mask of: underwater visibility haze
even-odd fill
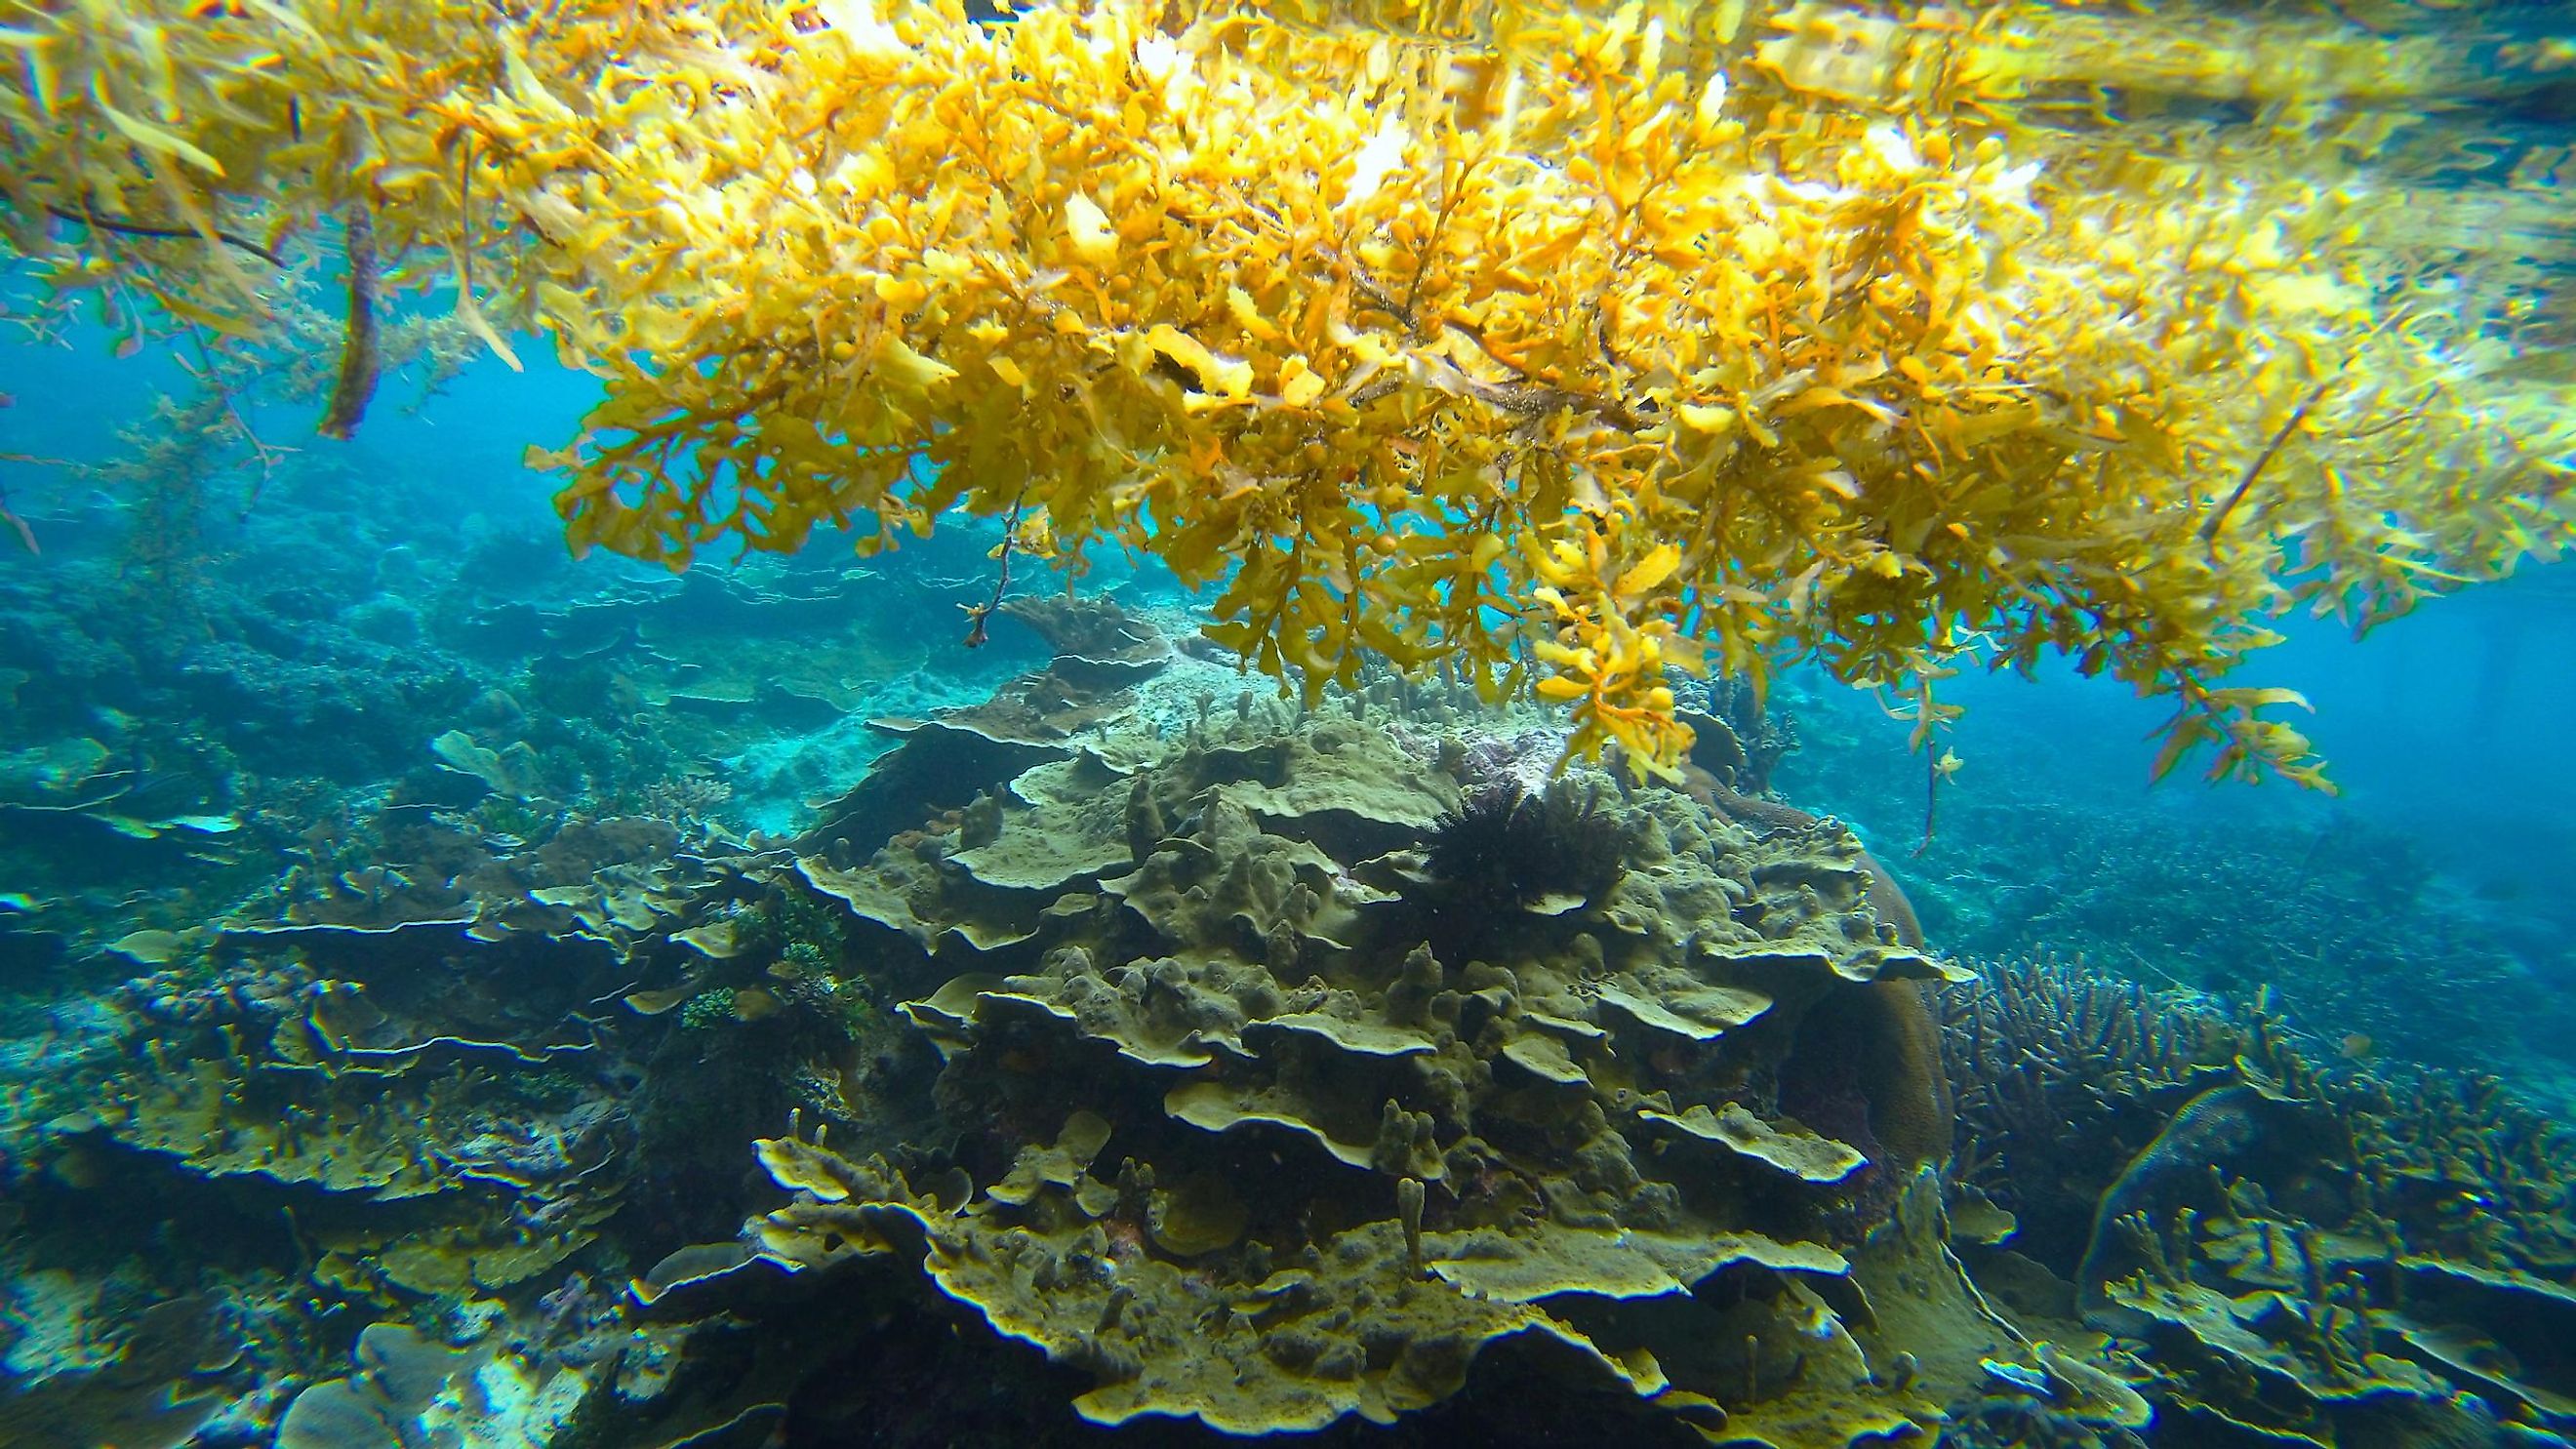
[[[2412,1449],[2576,1444],[2576,575],[2576,8],[2556,3],[1877,4],[1806,0],[1070,0],[1005,11],[923,0],[0,0],[0,1449],[534,1449],[1226,1443]]]

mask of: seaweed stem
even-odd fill
[[[1942,755],[1927,747],[1924,751],[1927,769],[1925,805],[1921,837],[1911,855],[1918,858],[1928,853],[1934,843],[1937,815],[1938,791],[1945,771],[1941,768]]]
[[[13,529],[28,552],[32,555],[41,556],[41,549],[29,524],[10,507],[5,488],[0,488],[0,522],[5,522]],[[10,457],[16,455],[0,455]]]
[[[100,230],[136,237],[156,239],[201,239],[205,234],[192,228],[161,226],[102,216],[48,202],[42,204],[44,210],[57,218]],[[218,229],[212,233],[214,239],[255,256],[274,267],[284,268],[285,263],[272,249],[232,233]]]
[[[2340,379],[2351,360],[2348,355],[2344,362],[2312,388],[2273,435],[2267,445],[2250,463],[2225,501],[2202,525],[2198,535],[2203,544],[2213,543],[2229,517],[2247,495],[2253,485],[2326,392]]]
[[[376,306],[381,276],[370,211],[363,203],[351,206],[344,223],[344,246],[348,271],[348,308],[338,373],[317,433],[326,438],[345,441],[352,437],[375,391],[380,373]]]
[[[997,609],[1009,585],[1012,555],[1015,549],[1025,493],[1025,489],[1016,494],[1007,518],[1004,537],[994,554],[1001,565],[991,595],[985,603],[962,606],[969,617],[970,627],[963,643],[966,648],[976,648],[988,641],[987,627],[989,616]]]
[[[257,507],[264,484],[272,474],[279,458],[295,449],[266,442],[258,436],[237,406],[229,389],[223,381],[215,357],[202,332],[192,322],[188,330],[191,344],[198,356],[199,368],[189,370],[206,384],[222,407],[230,423],[251,450],[260,472],[251,482],[238,517],[245,518]]]

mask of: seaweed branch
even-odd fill
[[[282,456],[297,450],[267,442],[259,437],[236,405],[232,392],[223,380],[215,355],[198,328],[190,323],[187,334],[198,359],[198,366],[191,368],[183,361],[180,365],[203,382],[223,411],[232,428],[249,448],[258,469],[258,475],[252,479],[239,516],[245,517],[257,506],[262,489]]]
[[[347,318],[338,372],[325,414],[316,430],[322,437],[345,441],[352,436],[376,389],[381,369],[376,310],[380,273],[371,213],[363,204],[352,206],[346,218],[344,244],[348,270]]]
[[[42,208],[54,217],[99,230],[135,237],[154,239],[202,239],[206,234],[192,228],[157,225],[97,215],[84,209],[76,210],[48,202]],[[249,253],[274,267],[283,268],[285,264],[275,251],[258,243],[218,228],[211,234],[214,240]]]
[[[9,524],[31,555],[42,555],[31,527],[11,507],[5,486],[0,486],[0,521]],[[58,460],[46,459],[23,454],[0,452],[0,462],[13,462],[67,466]],[[0,407],[10,406],[13,400],[8,394],[0,394]]]
[[[2304,422],[2314,407],[2340,378],[2351,360],[2348,355],[2344,362],[2311,389],[2245,470],[2224,502],[2202,525],[2198,536],[2204,544],[2213,543],[2228,519],[2291,436]]]
[[[0,522],[4,522],[12,528],[30,554],[41,556],[41,549],[31,528],[24,518],[11,508],[5,487],[0,487]],[[0,458],[15,460],[18,455],[0,455]]]
[[[1000,566],[990,597],[983,603],[962,606],[970,621],[970,628],[963,642],[966,648],[977,648],[988,641],[988,619],[1001,602],[1009,584],[1012,558],[1019,536],[1019,527],[1025,493],[1015,494],[1006,522],[1003,541],[992,551]]]

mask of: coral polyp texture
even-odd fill
[[[1063,3],[984,25],[949,3],[568,4],[519,20],[463,3],[203,6],[102,1],[12,16],[0,172],[13,238],[63,294],[150,301],[177,322],[256,332],[268,259],[290,238],[336,240],[352,276],[443,290],[465,326],[514,362],[507,331],[537,326],[608,392],[577,438],[543,453],[572,540],[682,567],[709,547],[795,550],[819,527],[852,527],[870,549],[962,502],[1067,566],[1111,540],[1221,589],[1211,637],[1313,697],[1376,654],[1412,671],[1450,660],[1496,694],[1525,682],[1571,709],[1577,754],[1617,741],[1640,768],[1671,768],[1689,745],[1669,676],[1713,662],[1756,679],[1783,655],[1813,654],[1843,679],[1929,691],[1972,639],[2013,665],[2054,650],[2176,702],[2161,767],[2204,745],[2215,771],[2323,779],[2305,738],[2268,712],[2296,695],[2227,681],[2276,612],[2303,605],[2371,622],[2568,540],[2571,425],[2543,370],[2506,364],[2565,328],[2547,268],[2565,244],[2521,173],[2438,191],[2456,150],[2415,116],[2469,92],[2452,44],[2309,20],[2289,69],[2264,21],[2158,30],[2031,5],[1897,18],[1816,5],[1622,8]],[[2133,123],[2057,124],[2110,89],[2186,100]],[[341,393],[374,376],[364,297],[345,338]],[[2522,224],[2474,233],[2473,202]]]

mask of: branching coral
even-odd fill
[[[2264,712],[2297,697],[2223,680],[2295,604],[2377,618],[2570,538],[2568,421],[2546,392],[2497,368],[2548,302],[2527,267],[2491,284],[2421,274],[2424,245],[2464,248],[2405,170],[2350,159],[2440,152],[2402,112],[2278,105],[2256,122],[2049,130],[2045,120],[2089,82],[2206,96],[2354,93],[2383,103],[2466,85],[2441,45],[2310,23],[2324,66],[2279,73],[2254,23],[2158,44],[2039,6],[1902,22],[1808,6],[1748,22],[1743,6],[1599,16],[1550,4],[1456,7],[1062,4],[986,29],[944,3],[571,4],[521,27],[459,2],[194,8],[105,0],[66,9],[18,4],[0,173],[18,241],[67,289],[138,288],[182,319],[232,326],[257,307],[252,244],[364,207],[387,275],[447,276],[460,319],[508,356],[484,302],[539,322],[609,393],[573,446],[547,454],[572,540],[682,567],[709,544],[792,551],[818,527],[856,526],[870,548],[957,505],[1038,527],[1072,564],[1102,538],[1152,552],[1193,584],[1225,579],[1212,636],[1312,696],[1377,653],[1410,670],[1454,658],[1495,693],[1521,683],[1527,642],[1586,754],[1616,740],[1640,768],[1670,769],[1688,744],[1665,674],[1702,656],[1757,679],[1779,656],[1810,651],[1847,681],[1930,680],[1972,635],[2016,666],[2054,649],[2178,703],[2160,768],[2207,744],[2217,772],[2322,780],[2304,737]]]
[[[2576,1423],[2576,1379],[2564,1349],[2576,1327],[2576,1294],[2566,1286],[2569,1146],[2550,1121],[2509,1098],[2495,1082],[2440,1072],[2381,1077],[2309,1064],[2275,1022],[2258,1015],[2240,1026],[2237,1082],[2197,1096],[2103,1197],[2094,1247],[2077,1278],[2089,1318],[2147,1347],[2160,1383],[2150,1391],[2190,1417],[2259,1425],[2304,1442],[2379,1442],[2393,1433],[2371,1420],[2509,1419],[2556,1432]]]
[[[1975,984],[1939,993],[1944,1054],[1957,1094],[1958,1174],[2026,1218],[2017,1240],[2025,1251],[2067,1267],[2081,1244],[2092,1199],[2117,1176],[2125,1160],[2153,1137],[2210,1058],[2219,1057],[2220,1021],[2214,1016],[2054,960],[2033,960],[1984,970]]]
[[[2576,1320],[2566,1208],[2576,1163],[2564,1133],[2492,1081],[2449,1072],[2318,1065],[2276,1019],[2160,999],[2059,966],[2022,967],[1951,999],[1950,1044],[1971,1160],[2001,1153],[2018,1222],[2005,1253],[1977,1260],[2031,1312],[2062,1315],[2076,1309],[2142,1359],[2160,1430],[2286,1443],[2481,1442],[2489,1415],[2557,1431],[2576,1421],[2565,1343]],[[2048,1293],[2032,1259],[2074,1279]]]
[[[2460,1072],[2399,1070],[2380,1076],[2354,1075],[2338,1083],[2333,1101],[2350,1126],[2373,1210],[2400,1224],[2411,1242],[2482,1268],[2522,1271],[2566,1282],[2576,1265],[2576,1140],[2556,1120],[2515,1097],[2496,1078]]]

